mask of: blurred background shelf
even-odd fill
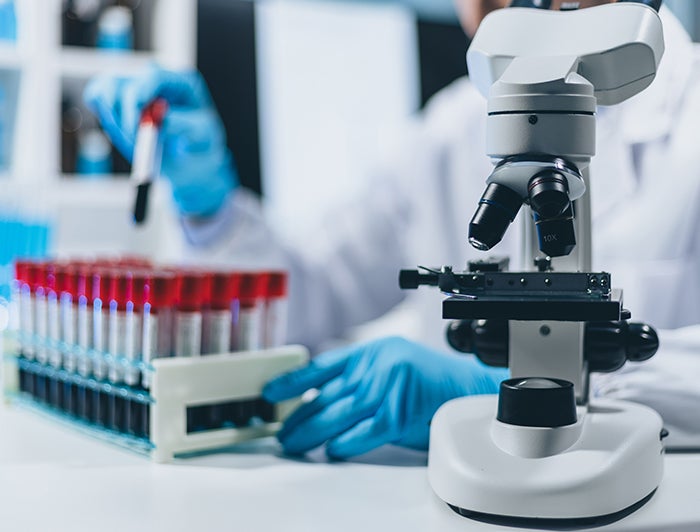
[[[62,47],[59,53],[59,68],[62,75],[67,77],[88,78],[98,74],[114,74],[131,75],[140,72],[159,59],[154,52],[140,51],[131,51],[127,52],[93,49],[75,46],[73,47]]]

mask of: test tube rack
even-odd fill
[[[147,365],[140,364],[138,370],[150,373],[150,389],[138,388],[88,378],[23,357],[14,338],[5,336],[3,375],[5,397],[8,402],[31,409],[67,423],[84,432],[148,455],[156,462],[169,462],[178,456],[216,450],[244,441],[274,434],[282,421],[298,403],[296,399],[272,405],[261,398],[261,390],[266,382],[277,375],[304,365],[310,359],[306,348],[294,345],[255,351],[215,354],[198,357],[160,358]]]

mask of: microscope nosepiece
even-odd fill
[[[522,199],[520,195],[508,187],[497,183],[490,183],[481,198],[477,209],[469,225],[469,243],[477,249],[484,251],[489,250],[501,241],[509,225],[515,218],[522,204]]]

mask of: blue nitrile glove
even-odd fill
[[[181,214],[187,216],[208,216],[216,213],[239,182],[226,143],[225,132],[204,80],[196,71],[182,73],[167,71],[154,66],[142,75],[130,78],[105,75],[99,76],[90,81],[83,94],[86,106],[97,115],[103,128],[115,146],[128,160],[132,159],[136,134],[141,113],[144,106],[157,97],[164,97],[169,105],[162,128],[163,152],[161,172],[171,182],[174,198]]]
[[[389,337],[361,345],[338,349],[319,355],[308,366],[276,378],[264,387],[263,396],[267,401],[276,402],[297,396],[312,388],[319,388],[319,394],[314,400],[300,406],[285,422],[277,436],[286,451],[293,454],[303,453],[327,442],[326,451],[329,457],[341,459],[364,453],[387,443],[423,450],[428,448],[429,424],[435,412],[446,401],[462,396],[497,393],[500,381],[508,377],[507,369],[494,369],[483,365],[473,357],[441,353],[399,337]]]

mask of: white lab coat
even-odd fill
[[[398,269],[423,265],[464,267],[468,259],[483,256],[467,244],[468,225],[492,167],[485,153],[486,101],[467,79],[461,79],[439,93],[377,168],[367,192],[338,207],[299,248],[292,249],[276,239],[274,229],[266,226],[258,203],[248,194],[240,190],[214,221],[184,223],[192,246],[189,252],[191,260],[237,264],[272,264],[286,266],[291,271],[290,340],[317,346],[330,337],[341,335],[350,327],[382,315],[408,296],[398,289]],[[693,45],[677,20],[665,9],[661,11],[667,48],[656,79],[645,92],[616,107],[598,110],[597,153],[591,164],[594,269],[612,272],[614,285],[624,288],[625,305],[635,318],[665,329],[700,323],[700,141],[697,134],[700,121],[700,76]],[[444,345],[439,292],[425,288],[410,294],[409,302],[417,317],[411,336],[434,345]],[[513,226],[493,253],[518,257],[521,231]],[[313,200],[299,208],[314,209]]]

